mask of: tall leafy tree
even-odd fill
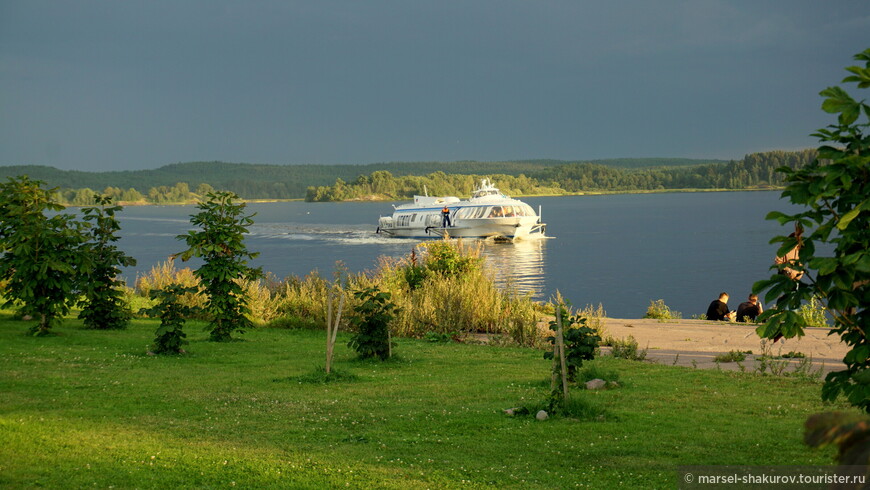
[[[66,214],[54,213],[65,209],[52,198],[56,189],[43,189],[44,182],[23,176],[8,179],[6,183],[0,184],[0,241],[2,252],[0,259],[0,279],[7,282],[4,294],[7,307],[18,307],[20,314],[35,318],[38,322],[29,331],[35,336],[46,335],[68,313],[76,295],[79,283],[79,267],[85,257],[81,252],[81,246],[85,239],[82,230],[81,222]]]
[[[797,261],[779,264],[777,274],[754,285],[753,292],[766,291],[766,301],[776,300],[776,308],[766,312],[760,317],[765,323],[756,330],[764,338],[803,336],[806,323],[794,310],[814,296],[820,297],[835,321],[833,330],[850,348],[844,359],[846,369],[827,374],[822,391],[823,399],[832,400],[843,393],[851,404],[870,412],[870,261],[870,135],[866,132],[870,123],[870,105],[849,95],[843,88],[836,86],[822,90],[824,112],[837,115],[837,121],[814,134],[821,140],[817,159],[807,166],[796,170],[786,166],[777,169],[784,174],[787,185],[781,196],[804,208],[802,212],[791,215],[774,211],[766,217],[806,230],[793,236],[777,236],[770,241],[781,244],[777,253],[781,257],[798,247]],[[842,83],[856,83],[859,90],[870,88],[870,48],[854,57],[865,65],[846,68],[851,73]],[[822,243],[834,248],[830,254],[819,252]],[[787,268],[803,273],[803,277],[797,281]]]
[[[80,303],[82,310],[79,316],[86,327],[97,329],[119,329],[127,327],[132,313],[123,298],[122,287],[125,283],[119,279],[120,267],[135,265],[137,261],[127,255],[115,245],[119,238],[117,234],[120,229],[120,225],[114,214],[122,210],[122,206],[112,205],[112,198],[105,195],[97,195],[93,197],[98,206],[83,208],[83,219],[91,225],[87,232],[89,239],[83,248],[84,256],[87,260],[82,271],[83,280],[82,289],[84,296]]]
[[[246,204],[233,202],[239,197],[230,191],[207,192],[206,199],[197,205],[200,212],[191,216],[191,223],[199,228],[177,238],[186,242],[189,248],[179,254],[184,262],[193,257],[201,257],[205,263],[194,272],[208,298],[204,311],[212,318],[209,325],[211,341],[231,341],[233,331],[242,332],[253,325],[247,316],[250,312],[248,301],[242,282],[262,277],[262,269],[248,266],[248,260],[255,258],[258,254],[249,252],[244,243],[244,236],[248,231],[247,227],[253,224],[252,215],[244,215]]]

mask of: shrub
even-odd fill
[[[795,351],[789,351],[789,352],[781,355],[780,357],[784,358],[795,359],[799,359],[806,358],[806,356],[804,353]]]
[[[304,319],[317,323],[320,327],[325,328],[325,323],[324,311],[325,311],[328,282],[315,271],[301,278],[296,276],[289,277],[276,286],[275,297],[276,317],[292,317]]]
[[[660,300],[651,301],[649,306],[643,318],[650,318],[663,320],[680,319],[681,317],[681,312],[673,311],[665,304],[663,299],[658,299]]]
[[[356,350],[360,357],[364,359],[376,357],[382,360],[389,358],[392,354],[391,338],[389,330],[389,325],[393,319],[396,309],[396,305],[390,302],[390,294],[374,287],[355,292],[354,297],[361,303],[353,307],[355,313],[351,318],[351,322],[356,328],[356,332],[347,345]]]
[[[138,276],[135,282],[135,293],[144,298],[150,298],[153,290],[162,290],[172,285],[178,285],[192,292],[185,293],[178,298],[179,303],[188,307],[198,310],[204,307],[206,302],[206,297],[198,292],[199,288],[199,281],[190,268],[176,269],[174,257],[171,258],[152,267],[147,274]]]
[[[579,310],[578,315],[586,318],[586,325],[590,328],[594,330],[599,337],[603,338],[608,334],[604,322],[604,318],[606,317],[606,313],[601,302],[597,306],[587,305],[584,309]]]
[[[249,315],[252,321],[259,324],[265,324],[280,317],[282,313],[281,310],[282,301],[279,295],[276,291],[280,290],[280,284],[271,276],[262,279],[242,282],[243,288],[248,301]]]
[[[425,279],[417,287],[411,288],[404,277],[409,267],[414,267],[413,260],[390,261],[382,259],[379,269],[370,281],[392,294],[392,300],[401,308],[394,323],[396,334],[406,336],[421,337],[430,332],[440,334],[483,332],[493,334],[507,334],[516,344],[534,346],[542,340],[537,330],[538,313],[530,295],[520,295],[508,289],[502,290],[497,287],[490,273],[482,265],[471,267],[436,267],[436,270],[450,270],[450,273],[430,271]],[[471,254],[471,258],[476,260],[476,250],[465,247],[458,243],[444,242],[439,241],[434,245],[439,257],[452,257],[447,263],[466,263],[465,254]],[[433,244],[428,244],[426,248],[433,249]],[[359,276],[355,281],[363,281]]]
[[[573,382],[576,378],[577,371],[582,365],[584,361],[594,359],[595,353],[601,340],[594,330],[586,326],[586,319],[578,315],[570,316],[570,311],[561,306],[557,305],[562,311],[559,316],[562,322],[563,339],[565,354],[566,373],[568,380]],[[543,354],[545,359],[554,360],[556,341],[556,336],[550,336],[547,340],[554,346],[554,350]],[[556,319],[550,322],[551,330],[556,331],[559,327]]]
[[[808,302],[804,303],[798,308],[797,313],[804,321],[807,327],[830,328],[825,307],[815,294]]]
[[[717,355],[714,359],[715,362],[720,363],[741,362],[746,359],[746,353],[741,351],[731,350],[730,352]]]
[[[480,256],[480,246],[475,248],[464,246],[461,240],[453,241],[446,239],[437,241],[428,242],[423,245],[426,251],[425,267],[433,273],[448,276],[457,276],[467,274],[480,268],[484,260]]]
[[[149,296],[158,302],[152,307],[140,310],[140,314],[159,317],[162,322],[155,333],[155,338],[152,350],[154,354],[174,354],[183,353],[182,345],[187,344],[186,335],[182,330],[186,318],[195,312],[195,308],[184,305],[179,300],[184,295],[193,293],[193,288],[185,287],[174,283],[161,290],[152,290]]]
[[[343,275],[346,290],[362,290],[376,287],[380,291],[391,294],[390,301],[397,306],[390,328],[395,335],[422,338],[428,334],[461,337],[474,332],[488,333],[515,344],[537,347],[542,347],[544,336],[537,328],[542,307],[532,300],[531,294],[519,294],[509,288],[499,289],[485,266],[471,268],[460,274],[435,274],[426,269],[425,278],[413,287],[407,280],[407,270],[423,260],[413,250],[409,257],[398,259],[381,257],[375,272]],[[272,278],[244,283],[252,321],[278,328],[325,328],[326,295],[330,283],[315,271],[303,277],[291,276],[279,281]],[[141,292],[157,284],[189,280],[193,285],[198,283],[189,269],[175,270],[170,261],[136,282]],[[459,254],[476,253],[474,249],[447,242],[446,246],[453,246]],[[361,301],[349,294],[345,301],[349,310]],[[205,297],[201,295],[195,297],[199,306],[204,305]]]
[[[622,339],[613,339],[611,346],[611,353],[613,357],[618,358],[641,361],[646,359],[648,349],[639,350],[638,343],[634,337],[630,335],[626,338]]]

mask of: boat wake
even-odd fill
[[[254,225],[249,228],[249,236],[254,239],[268,239],[309,242],[320,241],[343,245],[362,245],[395,244],[396,240],[375,233],[371,226],[363,225],[356,226],[352,225],[308,224],[280,223],[263,223]],[[407,240],[411,243],[415,240]]]

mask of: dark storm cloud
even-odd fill
[[[841,80],[852,55],[870,46],[870,10],[863,1],[663,1],[580,2],[572,1],[320,1],[316,2],[254,1],[45,2],[0,0],[0,165],[35,164],[90,170],[154,167],[177,161],[204,160],[281,163],[348,163],[407,160],[675,156],[737,158],[750,151],[813,146],[809,133],[830,122],[819,109],[818,91]]]

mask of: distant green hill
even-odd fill
[[[402,197],[425,184],[431,192],[443,187],[461,193],[469,185],[466,179],[456,179],[461,176],[502,176],[503,186],[519,193],[551,193],[597,191],[629,191],[695,188],[738,189],[776,186],[782,184],[774,169],[784,165],[794,168],[804,165],[815,157],[814,149],[796,152],[777,151],[751,154],[738,161],[674,158],[631,158],[572,161],[545,159],[490,162],[467,161],[445,162],[391,162],[360,165],[288,165],[203,162],[176,163],[148,170],[95,172],[67,171],[45,166],[0,166],[0,179],[21,175],[44,181],[51,187],[61,187],[61,201],[71,204],[87,204],[93,192],[106,193],[119,200],[161,203],[188,201],[211,188],[232,191],[246,199],[292,199],[331,200],[349,198],[368,198],[373,193],[385,197]],[[379,193],[371,186],[371,176],[379,172],[379,180],[390,192]]]
[[[49,186],[67,189],[89,189],[101,191],[108,187],[134,188],[143,193],[154,187],[169,186],[185,181],[192,190],[204,182],[217,189],[229,189],[246,198],[303,198],[309,186],[331,185],[338,178],[349,181],[379,170],[385,170],[396,176],[423,175],[439,171],[449,174],[471,175],[502,174],[515,176],[534,173],[551,167],[581,163],[580,161],[546,160],[526,160],[522,161],[490,162],[463,161],[451,162],[395,162],[360,165],[288,165],[205,162],[176,163],[149,170],[90,172],[61,170],[46,166],[0,166],[0,178],[27,174],[32,178],[45,181]],[[683,166],[707,163],[725,163],[719,160],[701,160],[657,158],[621,159],[587,161],[613,167],[632,168],[659,166]]]

